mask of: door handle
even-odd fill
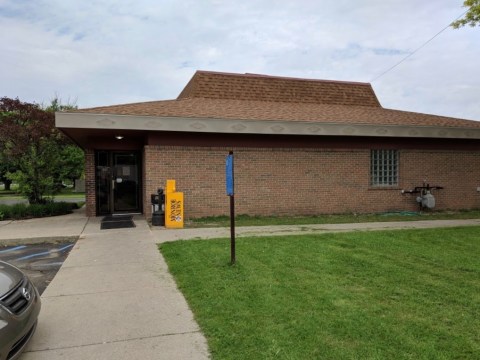
[[[112,187],[113,191],[115,188],[115,181],[116,180],[112,179]]]

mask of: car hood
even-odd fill
[[[15,267],[5,262],[0,261],[0,298],[15,287],[23,278],[23,273]]]

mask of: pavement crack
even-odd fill
[[[6,221],[2,221],[0,224],[0,227],[6,226],[12,223],[14,221],[10,220],[4,220]]]
[[[98,262],[100,263],[94,263],[78,265],[64,265],[63,268],[68,269],[82,268],[101,267],[113,266],[124,265],[141,265],[145,264],[145,260],[143,258],[142,261],[138,260],[126,262],[120,262],[104,263]]]
[[[100,294],[116,293],[127,292],[138,292],[139,290],[146,289],[159,289],[172,288],[174,287],[173,283],[172,285],[166,285],[152,286],[146,287],[132,288],[124,289],[110,290],[91,292],[80,293],[64,294],[54,295],[48,296],[42,296],[42,299],[50,299],[66,297],[73,296],[86,296]]]
[[[88,217],[87,220],[84,225],[80,233],[80,236],[79,237],[84,234],[84,232],[90,220],[90,217]]]
[[[126,339],[115,340],[100,342],[96,342],[85,344],[68,346],[60,347],[51,347],[43,349],[38,349],[28,350],[23,353],[33,353],[50,351],[70,349],[81,348],[92,346],[105,345],[110,344],[123,343],[131,341],[136,341],[150,339],[160,338],[173,336],[194,334],[202,332],[199,329],[194,331],[179,332],[173,333],[169,333],[147,336],[130,338]]]

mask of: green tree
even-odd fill
[[[52,197],[61,190],[60,182],[58,178],[58,170],[59,166],[58,155],[59,146],[55,139],[49,137],[45,137],[40,139],[26,148],[24,153],[17,161],[17,171],[9,174],[9,177],[19,185],[19,192],[27,197],[30,204],[46,203],[48,198]]]
[[[73,144],[66,144],[61,150],[59,154],[60,160],[59,176],[61,180],[68,180],[73,183],[75,179],[79,179],[83,177],[84,173],[84,153],[82,149],[77,146]]]
[[[52,149],[60,138],[59,133],[54,130],[54,115],[41,109],[38,105],[22,102],[17,99],[4,98],[0,100],[0,122],[1,126],[0,137],[4,156],[14,163],[16,171],[7,173],[8,178],[19,183],[19,191],[26,196],[31,204],[45,202],[45,195],[55,195],[53,170],[56,165],[50,154],[55,153]]]
[[[63,136],[63,146],[58,154],[59,158],[58,178],[62,181],[68,180],[73,183],[75,179],[80,179],[84,174],[84,153],[82,149]],[[76,104],[68,102],[64,105],[58,95],[55,95],[48,106],[44,107],[46,111],[54,113],[56,112],[76,110],[78,108]]]
[[[19,185],[19,191],[28,199],[30,204],[44,203],[60,191],[62,180],[79,176],[83,171],[83,157],[81,150],[55,128],[54,123],[54,111],[59,109],[59,102],[54,100],[48,110],[42,109],[39,105],[22,102],[17,99],[4,98],[0,98],[0,149],[1,157],[8,160],[15,168],[6,175],[11,180],[16,181]]]
[[[15,171],[16,170],[15,165],[8,157],[6,157],[4,152],[0,149],[0,182],[3,182],[5,191],[6,190],[11,190],[11,186],[12,180],[7,177],[7,174]]]
[[[468,9],[464,17],[454,22],[450,25],[454,28],[457,29],[466,25],[474,27],[480,24],[480,0],[464,0],[463,6],[468,8]]]
[[[44,110],[51,112],[55,112],[68,111],[79,109],[75,103],[67,102],[67,104],[63,104],[61,99],[60,99],[58,95],[55,95],[51,100],[49,105],[45,106],[43,106]]]

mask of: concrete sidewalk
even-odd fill
[[[420,221],[386,222],[357,223],[341,224],[317,224],[295,225],[260,226],[238,227],[235,229],[236,237],[265,236],[275,236],[304,234],[358,231],[393,230],[408,229],[421,229],[447,227],[470,226],[480,226],[480,219],[469,219],[467,220],[442,220]],[[179,240],[212,239],[217,238],[230,237],[230,228],[205,228],[183,229],[166,229],[163,227],[152,227],[152,231],[156,242],[160,243]]]
[[[57,235],[62,228],[69,236],[80,235],[79,239],[55,277],[42,295],[42,308],[36,333],[21,360],[88,359],[116,360],[129,359],[209,359],[207,344],[183,296],[179,291],[155,243],[154,238],[144,218],[140,216],[134,218],[136,229],[100,230],[100,218],[78,219],[69,215],[46,220],[43,230],[40,220],[5,224],[0,227],[1,239],[16,235],[23,239],[28,235],[38,235],[45,230],[41,237]],[[37,232],[31,232],[30,226],[35,226]]]
[[[23,220],[12,220],[0,221],[0,245],[6,246],[9,245],[17,245],[23,243],[31,244],[36,243],[76,240],[82,234],[89,219],[85,215],[85,208],[76,210],[71,214],[60,216]]]

